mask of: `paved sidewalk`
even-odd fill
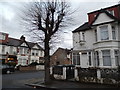
[[[83,83],[72,81],[66,81],[52,80],[51,84],[49,85],[45,85],[44,86],[43,81],[36,82],[31,84],[27,84],[25,85],[31,86],[35,88],[44,88],[49,89],[62,90],[71,89],[84,88],[119,88],[117,86],[109,85],[98,84],[92,83]]]

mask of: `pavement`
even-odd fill
[[[42,81],[31,83],[27,83],[24,85],[32,86],[30,87],[37,88],[41,88],[45,90],[49,89],[54,90],[62,90],[73,89],[77,89],[82,88],[80,89],[89,88],[87,89],[92,88],[98,88],[96,89],[101,88],[111,89],[111,88],[115,89],[117,89],[115,88],[120,89],[120,87],[118,88],[117,86],[111,85],[100,84],[92,83],[82,83],[74,81],[69,81],[63,80],[65,81],[61,80],[53,80],[52,79],[51,84],[47,85],[44,84],[44,80],[40,80]]]

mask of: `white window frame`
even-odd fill
[[[14,50],[13,46],[10,46],[10,47],[9,51],[10,49],[9,53],[12,54],[13,54],[13,48]]]
[[[98,27],[100,28],[100,31],[101,41],[105,40],[109,40],[109,36],[108,25],[106,25]],[[105,28],[106,26],[106,30]],[[105,34],[106,34],[106,35],[105,36]]]
[[[115,61],[115,65],[118,66],[119,66],[120,63],[119,58],[119,50],[115,50],[114,51]],[[115,52],[117,51],[117,53]],[[117,60],[116,61],[116,59],[117,59]]]
[[[80,41],[85,41],[85,32],[80,32],[79,35],[79,41],[82,42]]]
[[[89,66],[92,66],[92,52],[88,52],[88,56]]]
[[[82,32],[82,40],[85,41],[85,32]]]
[[[5,54],[5,47],[6,46],[2,45],[2,54]]]
[[[23,60],[22,58],[22,65],[26,65],[27,61],[28,60],[24,58]]]
[[[94,55],[96,56],[94,56],[95,60],[95,66],[100,66],[99,55],[99,51],[95,51]]]
[[[24,54],[28,54],[28,48],[24,48]]]
[[[19,47],[19,54],[23,54],[23,47]]]
[[[108,12],[109,13],[114,16],[114,10],[107,10]]]
[[[95,28],[95,40],[97,43],[98,39],[97,34],[97,30]]]
[[[39,56],[39,51],[37,49],[35,55],[38,56]]]
[[[34,56],[35,56],[35,50],[32,50],[32,51],[31,55]]]
[[[22,58],[19,58],[18,60],[18,64],[21,65],[22,65]]]
[[[111,54],[110,50],[102,50],[102,54],[103,62],[103,66],[112,66],[111,55]],[[107,63],[106,64],[106,60],[108,62],[107,59],[109,60],[109,63]],[[108,51],[110,53],[105,52]]]
[[[112,26],[112,39],[115,40],[116,40],[116,27],[115,26]],[[113,28],[114,27],[114,30]],[[113,32],[114,32],[114,33],[113,34]]]
[[[73,64],[78,65],[80,65],[80,56],[79,52],[75,52],[71,55],[73,55]]]

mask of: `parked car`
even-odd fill
[[[2,64],[4,65],[0,65],[0,69],[2,70],[2,74],[9,74],[14,72],[15,71],[14,66],[10,66],[6,64]]]

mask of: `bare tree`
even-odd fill
[[[30,32],[34,33],[34,36],[38,38],[40,41],[44,43],[44,50],[45,66],[45,84],[50,83],[50,69],[49,71],[50,67],[50,44],[54,42],[55,44],[56,39],[56,35],[59,35],[60,31],[64,31],[63,27],[66,27],[69,23],[70,25],[70,21],[72,21],[72,17],[71,16],[73,12],[71,10],[70,5],[66,2],[62,0],[49,0],[46,2],[35,2],[27,3],[30,5],[26,5],[26,9],[24,9],[23,13],[22,17],[25,24],[26,23],[28,25],[29,29]]]

